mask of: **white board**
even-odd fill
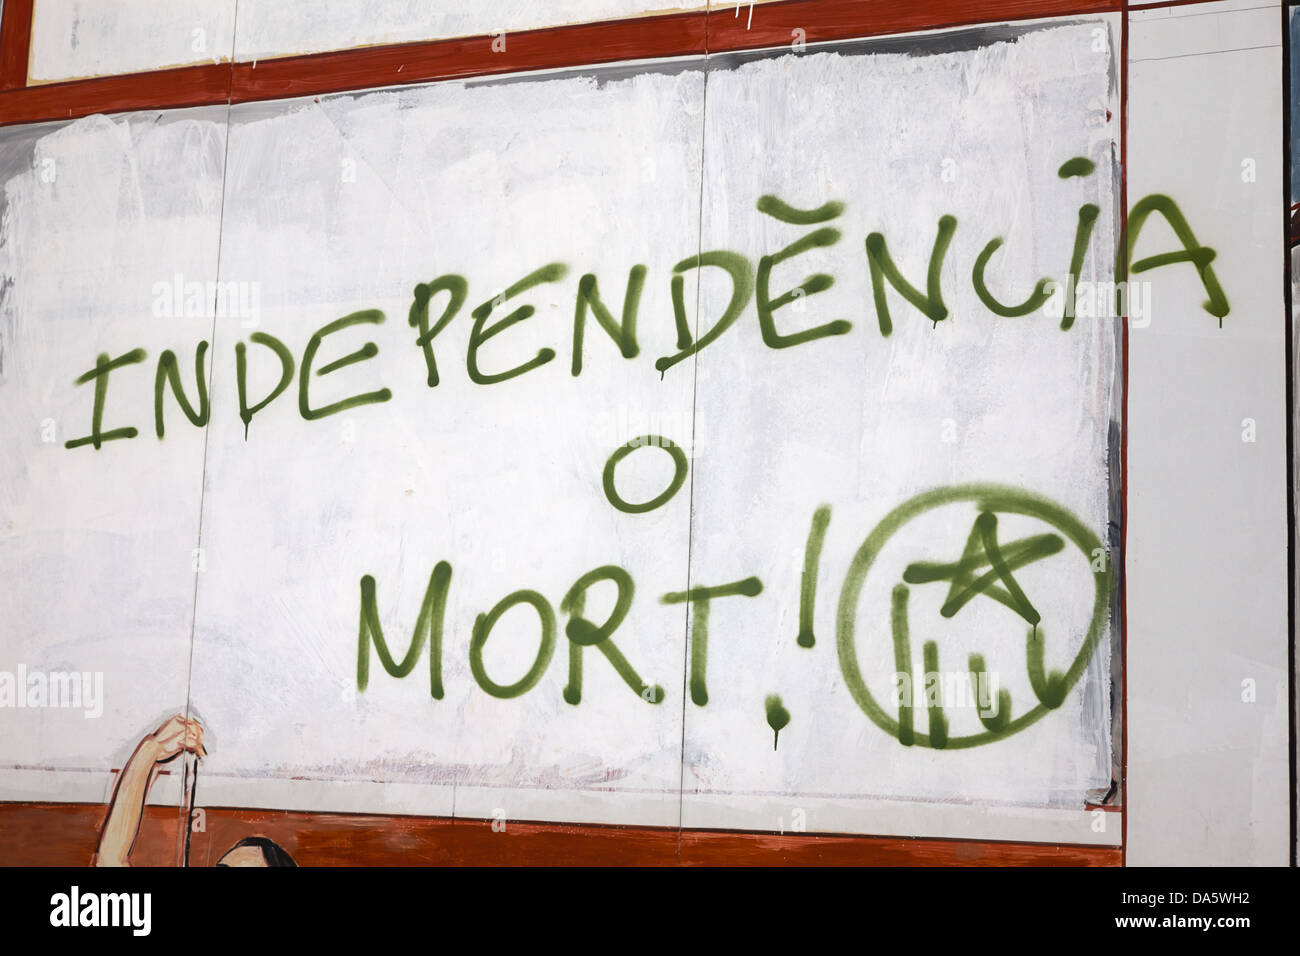
[[[63,641],[72,657],[93,640],[112,641],[113,727],[0,742],[9,767],[92,768],[184,688],[212,739],[204,769],[206,798],[235,805],[372,810],[659,825],[772,827],[799,808],[809,829],[1106,841],[1078,817],[1085,795],[1112,780],[1109,555],[1118,331],[1113,317],[995,316],[976,294],[970,272],[989,240],[1006,239],[987,267],[989,289],[1007,303],[1068,272],[1080,206],[1098,207],[1081,277],[1113,278],[1116,69],[1106,20],[1044,28],[977,30],[922,40],[710,61],[693,61],[567,76],[460,83],[233,108],[156,125],[150,117],[79,121],[36,140],[34,151],[60,150],[94,197],[64,226],[36,166],[7,169],[3,327],[11,345],[4,375],[4,486],[22,489],[0,567],[19,587],[0,602],[32,661]],[[951,686],[969,686],[969,654],[982,652],[1026,727],[997,740],[970,705],[947,709],[952,748],[906,744],[863,712],[892,689],[891,592],[913,565],[958,563],[982,510],[996,517],[998,541],[1050,548],[1014,571],[1039,624],[984,592],[942,618],[949,581],[911,585],[912,671],[927,671],[921,645],[934,640]],[[835,283],[774,313],[779,335],[843,319],[848,331],[780,349],[765,344],[752,295],[732,326],[700,352],[657,369],[680,348],[672,295],[674,268],[702,252],[731,251],[749,265],[820,228],[842,236],[773,267],[771,297],[820,272]],[[613,640],[641,680],[624,683],[597,648],[585,650],[581,702],[566,702],[570,649],[561,602],[580,574],[614,564],[633,576],[636,595]],[[449,561],[440,698],[432,694],[427,655],[397,679],[370,652],[368,687],[358,688],[358,622],[369,575],[386,643],[402,657],[438,561]],[[689,453],[683,486],[661,507],[636,515],[612,508],[601,482],[610,455],[645,434],[666,436]],[[98,355],[141,347],[148,361],[113,373],[105,425],[135,424],[141,435],[92,449],[39,443],[40,395],[85,429],[93,386],[71,383]],[[948,315],[933,322],[890,287],[888,336],[874,300],[866,237],[879,232],[901,275],[922,287],[942,216],[957,220],[938,280]],[[573,375],[573,319],[580,277],[591,272],[616,319],[632,266],[646,267],[633,358],[588,317],[581,374]],[[476,619],[517,589],[533,589],[557,612],[554,653],[530,690],[505,700],[483,690],[521,680],[539,647],[537,613],[515,606],[492,630],[476,677],[470,651]],[[155,358],[172,347],[192,402],[195,345],[210,340],[212,418],[205,429],[191,427],[167,391],[165,441],[152,432]],[[468,283],[461,311],[434,340],[437,386],[407,321],[414,286],[451,273]],[[315,370],[375,342],[375,353],[308,382],[311,407],[385,389],[389,397],[310,421],[299,411],[299,374],[313,332],[366,310],[379,311],[324,339]],[[718,321],[732,295],[722,268],[685,264],[679,301],[694,339]],[[708,624],[707,703],[690,673],[697,616],[666,595],[753,578],[762,593],[714,599]],[[554,357],[508,382],[471,382],[466,357],[479,304],[485,329],[522,303],[537,312],[480,347],[482,371],[495,374],[553,350]],[[652,498],[673,476],[667,451],[640,447],[617,466],[617,489],[632,502]],[[255,333],[282,340],[296,363],[291,385],[244,426],[234,349],[246,345],[248,405],[273,391],[280,364]],[[809,527],[821,506],[830,510],[819,562],[811,648],[797,643]],[[97,241],[134,252],[95,277],[96,309],[66,279],[78,249]],[[1025,666],[1028,636],[1043,638],[1047,670],[1070,674],[1058,706],[1042,706]],[[92,570],[103,593],[51,622],[35,596],[70,591]],[[186,317],[188,283],[219,279],[236,308]],[[183,193],[148,216],[131,212],[142,170]],[[193,170],[167,180],[168,134],[190,138]],[[551,262],[566,272],[491,307],[502,290]],[[777,221],[765,196],[829,217],[807,226]],[[889,515],[919,509],[877,553],[864,543]],[[119,536],[85,554],[68,539],[100,521]],[[599,623],[614,603],[610,584],[593,589],[586,614]],[[98,491],[65,507],[52,475]],[[779,735],[768,721],[771,694],[790,715]],[[1080,156],[1093,171],[1063,179],[1061,165]],[[841,586],[854,563],[863,574],[860,595]]]
[[[1130,334],[1129,668],[1128,861],[1135,865],[1286,865],[1289,857],[1289,781],[1287,624],[1286,391],[1283,263],[1281,18],[1279,8],[1236,2],[1200,6],[1194,18],[1181,8],[1160,19],[1134,12],[1130,41],[1129,200],[1157,190],[1175,198],[1205,244],[1215,249],[1214,268],[1233,308],[1221,324],[1203,309],[1204,291],[1187,263],[1154,273],[1151,320]],[[1221,125],[1188,125],[1176,119],[1193,105],[1223,118]],[[1169,243],[1169,233],[1149,231],[1152,252]]]

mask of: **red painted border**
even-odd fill
[[[77,118],[95,114],[224,104],[229,101],[231,73],[230,66],[210,64],[157,71],[146,74],[134,74],[28,87],[0,94],[0,126]]]
[[[487,36],[367,48],[234,64],[232,94],[235,102],[263,100],[437,80],[529,71],[705,53],[706,16],[702,13],[690,13],[514,32],[499,37]],[[494,49],[494,43],[504,44],[504,49]]]
[[[803,42],[816,42],[945,28],[982,23],[1112,12],[1122,9],[1122,0],[904,0],[787,0],[755,7],[751,24],[743,11],[738,18],[720,10],[710,20],[709,53],[789,45],[796,39],[795,30],[803,30]]]
[[[806,43],[975,24],[1112,12],[1126,9],[1124,0],[789,0],[753,7],[753,16],[735,16],[728,10],[674,14],[507,33],[504,52],[494,52],[492,36],[364,48],[248,63],[197,66],[31,87],[25,87],[32,0],[7,0],[4,37],[0,37],[0,125],[75,118],[93,114],[244,102],[467,77],[789,45],[801,29]],[[1162,6],[1214,0],[1167,0]]]
[[[27,77],[34,0],[5,0],[2,21],[0,25],[0,90],[20,89],[26,85]]]
[[[1121,320],[1121,365],[1122,399],[1120,437],[1120,482],[1121,486],[1120,555],[1121,576],[1119,597],[1120,613],[1122,766],[1119,799],[1123,807],[1130,806],[1128,766],[1129,746],[1127,634],[1128,617],[1127,604],[1127,556],[1129,499],[1128,482],[1129,364],[1129,319],[1126,314]],[[1119,122],[1120,142],[1120,246],[1126,248],[1128,216],[1127,173],[1127,138],[1129,78],[1129,1],[1124,0],[1125,10],[1121,17],[1121,42]],[[1128,814],[1121,814],[1121,864],[1127,867],[1127,832]]]
[[[1159,0],[1159,2],[1134,3],[1126,2],[1125,9],[1129,11],[1141,11],[1215,2],[1226,2],[1226,0]]]
[[[350,866],[631,865],[648,866],[735,865],[976,866],[1119,866],[1120,849],[1108,847],[869,836],[786,834],[522,822],[508,821],[503,831],[493,830],[492,821],[408,816],[205,808],[204,831],[191,834],[190,866],[210,866],[241,838],[257,834],[277,841],[303,866]],[[90,863],[107,808],[102,804],[0,803],[0,866],[29,865],[85,866]],[[177,807],[149,806],[132,858],[133,865],[175,866],[182,841]]]

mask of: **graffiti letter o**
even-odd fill
[[[634,439],[619,447],[609,458],[605,466],[602,478],[605,495],[611,504],[620,511],[631,514],[641,514],[657,509],[670,500],[684,484],[687,475],[688,465],[685,451],[664,436],[646,435]],[[668,452],[674,462],[674,475],[667,488],[659,495],[643,503],[631,503],[622,498],[615,487],[614,472],[618,463],[636,449],[647,445],[659,447]]]
[[[481,688],[493,697],[508,699],[517,697],[528,691],[540,680],[554,653],[556,642],[556,620],[554,612],[548,601],[536,591],[522,590],[513,593],[504,598],[487,613],[479,615],[473,628],[470,647],[470,663],[472,675]],[[511,607],[525,603],[533,606],[539,615],[541,626],[541,640],[534,663],[525,676],[515,683],[508,685],[497,684],[488,677],[483,660],[483,651],[492,629],[499,618]]]

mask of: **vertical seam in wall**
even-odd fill
[[[679,801],[677,855],[677,865],[681,866],[683,834],[685,751],[689,670],[692,650],[691,633],[695,611],[693,603],[688,600],[684,605],[685,612],[684,625],[681,728],[679,759]],[[703,228],[705,181],[707,114],[707,88],[709,73],[709,27],[713,0],[709,0],[705,8],[704,25],[704,55],[702,89],[701,120],[700,180],[697,211],[697,263],[703,251]],[[698,380],[698,366],[701,352],[697,350],[692,359],[692,380],[690,462],[688,492],[687,580],[685,589],[689,593],[691,587],[694,519],[694,488],[696,453],[696,425]],[[700,270],[696,269],[695,319],[694,338],[698,342],[699,317],[701,293]]]
[[[1300,863],[1300,835],[1297,818],[1300,796],[1297,790],[1297,715],[1296,606],[1295,584],[1296,580],[1295,442],[1294,337],[1291,261],[1291,138],[1292,122],[1290,1],[1278,5],[1281,19],[1283,102],[1282,114],[1283,252],[1283,275],[1285,350],[1287,542],[1288,705],[1289,827],[1290,841],[1289,858],[1293,867]]]
[[[1121,326],[1121,370],[1122,396],[1120,440],[1121,458],[1120,605],[1122,759],[1121,768],[1121,865],[1128,866],[1127,823],[1132,802],[1128,779],[1129,743],[1128,695],[1129,673],[1127,654],[1127,587],[1129,508],[1128,457],[1129,405],[1129,322],[1126,296]],[[1128,242],[1127,150],[1129,58],[1129,0],[1124,0],[1121,14],[1120,115],[1120,209],[1121,222],[1119,248],[1125,266],[1123,278],[1127,282]]]
[[[227,83],[225,131],[221,172],[222,187],[218,218],[217,251],[213,311],[207,377],[209,426],[216,403],[214,386],[217,320],[219,313],[217,298],[220,294],[221,264],[224,227],[225,200],[227,194],[233,84],[233,72],[237,41],[238,0],[235,0],[234,16],[232,24],[231,59],[227,69]],[[186,674],[185,717],[190,720],[192,712],[192,686],[194,653],[197,631],[197,604],[202,563],[202,537],[206,483],[206,473],[211,427],[205,427],[201,473],[196,543],[198,566],[194,568],[194,585],[192,595],[190,650]],[[181,866],[188,866],[189,835],[193,809],[187,805],[191,782],[183,775],[178,815],[181,825],[178,832],[177,856]],[[197,780],[198,759],[193,763]]]

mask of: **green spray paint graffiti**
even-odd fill
[[[977,484],[934,490],[905,502],[884,518],[859,547],[845,578],[837,613],[837,646],[841,670],[851,695],[870,720],[902,744],[947,749],[967,748],[1000,740],[1035,723],[1064,701],[1066,693],[1079,681],[1105,629],[1109,617],[1110,564],[1100,540],[1072,514],[1047,499],[1010,487]],[[897,718],[891,717],[869,689],[860,668],[857,641],[858,604],[867,576],[885,545],[907,524],[932,509],[961,502],[973,503],[978,513],[963,555],[953,563],[914,562],[907,567],[902,580],[892,590],[891,629],[898,672],[910,675],[909,587],[938,582],[952,582],[941,615],[951,618],[974,597],[982,595],[1005,605],[1030,624],[1025,661],[1038,704],[1013,720],[1011,695],[1003,690],[995,716],[983,717],[984,732],[952,738],[941,706],[929,706],[930,733],[915,731],[911,702],[899,706]],[[1017,582],[1013,571],[1064,550],[1066,542],[1073,544],[1089,565],[1095,588],[1091,620],[1078,652],[1065,673],[1043,674],[1043,637],[1037,628],[1041,617]],[[1053,531],[1012,542],[998,543],[997,515],[1024,515],[1047,524]],[[924,647],[926,673],[938,673],[937,646],[931,641]],[[973,681],[986,672],[982,656],[973,654],[969,663]]]
[[[848,691],[867,717],[904,746],[961,749],[992,743],[1020,731],[1061,706],[1090,661],[1109,620],[1110,559],[1097,536],[1069,512],[1045,498],[1012,487],[978,484],[937,489],[914,498],[889,513],[864,539],[845,574],[837,612],[837,660]],[[948,584],[940,615],[950,620],[978,596],[1009,608],[1027,624],[1026,667],[1037,705],[1015,718],[1010,692],[1000,690],[996,707],[979,714],[983,732],[954,737],[941,701],[927,703],[928,732],[917,731],[911,698],[899,699],[897,718],[890,716],[870,690],[860,667],[857,644],[859,603],[867,577],[883,548],[913,520],[935,509],[962,504],[974,506],[975,517],[963,551],[954,561],[911,561],[891,593],[890,628],[897,674],[913,676],[908,608],[912,588]],[[478,687],[491,696],[509,700],[536,687],[554,655],[557,634],[556,613],[544,595],[532,590],[513,591],[475,621],[470,650],[470,671]],[[569,645],[569,673],[562,699],[576,707],[582,700],[583,650],[599,649],[631,692],[652,705],[665,701],[664,687],[646,682],[615,643],[614,634],[632,610],[635,585],[628,570],[610,564],[580,576],[560,603]],[[1043,616],[1019,583],[1015,572],[1053,556],[1073,554],[1066,546],[1072,543],[1088,564],[1095,589],[1088,631],[1067,671],[1045,673],[1045,636],[1040,628]],[[407,652],[399,662],[391,653],[380,625],[374,578],[361,578],[361,611],[358,635],[357,687],[367,689],[372,647],[386,672],[399,679],[412,672],[426,643],[430,650],[430,693],[442,699],[442,638],[451,565],[443,560],[434,568]],[[662,605],[690,604],[687,693],[695,706],[706,707],[710,698],[707,681],[710,616],[715,602],[723,598],[762,596],[764,584],[753,576],[725,584],[693,587],[661,596]],[[505,610],[526,603],[536,610],[541,626],[538,649],[525,676],[513,684],[501,686],[486,673],[482,653],[493,625]],[[818,574],[820,549],[830,526],[831,508],[816,509],[802,576],[799,647],[815,647],[810,625],[815,592],[807,583]],[[602,582],[615,585],[617,597],[606,621],[598,624],[584,618],[587,592]],[[1012,541],[999,540],[999,516],[1024,516],[1045,524],[1051,530]],[[779,694],[769,694],[763,703],[774,746],[792,719]],[[982,695],[987,671],[982,653],[969,657],[971,685]],[[927,675],[940,671],[938,642],[926,641],[921,652]]]
[[[780,696],[774,694],[766,696],[765,705],[767,721],[774,733],[773,742],[773,750],[777,749],[780,731],[790,723],[791,716],[784,706]]]
[[[826,224],[841,217],[846,205],[833,200],[812,211],[796,209],[774,195],[764,195],[756,203],[757,211],[783,224],[817,228],[757,261],[731,250],[702,251],[677,262],[669,277],[676,351],[653,360],[653,367],[661,376],[724,337],[753,301],[762,342],[770,349],[783,350],[850,333],[854,323],[840,318],[797,331],[780,331],[778,312],[834,286],[834,276],[816,273],[786,292],[774,294],[770,288],[773,268],[810,251],[838,246],[843,231]],[[317,407],[309,396],[314,379],[377,357],[380,347],[372,341],[313,370],[316,354],[328,339],[359,326],[383,325],[385,313],[371,308],[328,322],[309,337],[299,363],[286,343],[265,332],[254,332],[234,346],[236,390],[246,441],[253,418],[279,398],[298,376],[298,413],[304,421],[316,421],[361,406],[388,402],[394,397],[390,388],[380,388]],[[1175,200],[1155,193],[1136,202],[1116,253],[1113,283],[1097,283],[1097,288],[1114,286],[1115,316],[1124,315],[1128,276],[1186,263],[1207,294],[1203,309],[1221,322],[1231,309],[1214,270],[1215,250],[1200,243]],[[553,262],[537,268],[471,310],[472,325],[463,362],[468,380],[481,387],[508,382],[547,366],[558,356],[555,348],[545,347],[516,364],[484,358],[505,351],[506,332],[535,315],[536,306],[525,303],[494,320],[509,302],[543,285],[564,282],[571,272],[565,263]],[[942,292],[943,267],[959,222],[953,215],[940,216],[922,290],[911,283],[891,254],[884,233],[875,230],[865,238],[865,258],[877,328],[883,338],[896,334],[890,289],[937,328],[950,314]],[[1100,210],[1094,203],[1079,208],[1071,258],[1063,282],[1042,278],[1021,303],[1007,305],[990,289],[989,266],[1005,238],[990,239],[975,260],[970,278],[978,300],[996,317],[1023,318],[1059,302],[1061,331],[1069,331],[1081,314],[1078,298],[1088,248]],[[571,341],[571,375],[582,376],[588,317],[607,335],[625,361],[641,355],[637,320],[649,269],[640,263],[630,269],[619,319],[603,300],[596,275],[588,272],[577,280]],[[425,385],[435,389],[443,380],[434,345],[469,301],[469,281],[451,272],[415,286],[408,319],[425,366]],[[108,443],[137,438],[138,427],[104,428],[110,374],[147,361],[143,347],[119,355],[99,354],[94,367],[75,379],[74,385],[93,384],[90,434],[67,441],[64,447],[103,450]],[[164,350],[156,366],[153,411],[157,439],[165,439],[164,405],[168,386],[192,426],[207,427],[210,417],[205,339],[194,349],[197,409],[186,393],[175,352]],[[686,275],[705,270],[719,270],[731,284],[728,301],[720,317],[693,325],[687,309]],[[250,404],[248,392],[250,345],[257,345],[258,362],[279,362],[279,380],[269,393]],[[1144,228],[1154,215],[1163,219],[1177,240],[1176,249],[1135,258]],[[1078,156],[1059,167],[1061,179],[1093,175],[1095,165]],[[431,321],[431,304],[445,298]]]
[[[1003,740],[1060,707],[1085,670],[1108,621],[1109,562],[1094,570],[1096,593],[1091,625],[1066,671],[1049,670],[1040,610],[1019,582],[1019,571],[1077,548],[1087,556],[1105,552],[1095,535],[1058,505],[1014,488],[973,485],[932,491],[896,508],[866,539],[849,567],[840,596],[836,641],[839,666],[852,697],[870,720],[904,745],[957,750]],[[913,596],[917,588],[947,586],[940,617],[951,618],[979,597],[1012,610],[1026,625],[1025,668],[1035,704],[1017,716],[1008,690],[996,692],[997,707],[980,712],[981,733],[955,734],[941,701],[926,701],[927,732],[917,730],[914,698],[900,699],[892,717],[872,693],[860,668],[856,636],[858,598],[882,546],[910,521],[933,508],[962,503],[975,506],[970,532],[960,556],[912,561],[889,592],[888,629],[898,675],[912,677]],[[655,706],[669,696],[663,687],[644,678],[614,637],[633,609],[636,586],[629,570],[607,564],[580,575],[556,607],[536,589],[514,590],[475,618],[470,645],[470,674],[484,693],[505,700],[535,690],[559,649],[561,618],[569,670],[562,697],[571,707],[582,704],[585,653],[595,648],[633,694]],[[700,251],[677,262],[669,277],[675,350],[652,361],[660,378],[724,337],[753,303],[759,334],[766,348],[784,350],[851,333],[855,324],[840,317],[792,331],[780,311],[835,286],[835,276],[816,272],[784,292],[773,290],[773,269],[809,252],[839,247],[844,231],[831,225],[845,213],[845,203],[830,200],[816,209],[798,209],[772,194],[757,200],[757,212],[805,233],[755,260],[733,250]],[[298,416],[313,421],[394,398],[392,389],[379,388],[321,405],[312,400],[312,383],[379,356],[375,341],[318,364],[316,357],[326,343],[385,325],[385,312],[369,308],[329,322],[309,336],[298,362],[293,349],[271,334],[256,331],[234,345],[236,393],[246,441],[254,418],[297,383]],[[1115,255],[1116,315],[1122,314],[1127,276],[1185,264],[1206,292],[1205,311],[1221,322],[1231,309],[1212,266],[1216,251],[1200,243],[1175,200],[1155,193],[1136,203]],[[463,363],[467,379],[477,387],[501,384],[541,370],[559,356],[553,347],[509,359],[508,331],[536,315],[536,305],[517,301],[540,287],[569,280],[569,265],[550,261],[475,306]],[[444,626],[453,566],[442,560],[434,567],[406,652],[399,661],[392,654],[381,627],[376,581],[369,574],[361,577],[356,686],[367,689],[372,650],[388,675],[403,679],[428,649],[430,696],[443,699]],[[860,246],[880,337],[902,334],[898,298],[936,328],[951,316],[942,289],[945,262],[960,223],[947,213],[939,217],[925,275],[915,285],[892,255],[883,231],[871,231]],[[1060,300],[1059,330],[1067,333],[1086,312],[1079,307],[1079,286],[1100,209],[1088,203],[1079,208],[1064,282],[1043,278],[1017,303],[988,276],[1004,236],[986,242],[969,272],[975,296],[993,316],[1023,319]],[[684,450],[663,436],[645,435],[615,450],[600,477],[606,501],[623,514],[639,516],[666,506],[684,485],[690,463]],[[569,374],[582,376],[590,318],[626,361],[640,357],[639,312],[650,269],[639,263],[629,270],[619,315],[605,301],[595,273],[576,280]],[[763,581],[750,577],[662,594],[659,604],[688,606],[687,693],[695,706],[708,706],[709,616],[732,605],[721,599],[762,597]],[[437,388],[447,372],[438,365],[437,342],[471,300],[468,279],[450,272],[415,286],[407,320],[423,362],[425,387]],[[211,420],[209,343],[201,340],[194,351],[194,390],[188,393],[176,352],[162,351],[153,378],[153,413],[156,436],[164,439],[167,391],[193,427],[206,428]],[[134,425],[105,426],[109,378],[147,360],[143,347],[115,357],[104,351],[74,384],[93,385],[90,433],[64,445],[97,449],[139,435]],[[515,609],[537,615],[538,645],[525,674],[513,683],[500,683],[488,670],[485,652],[498,619]],[[831,509],[824,505],[815,510],[806,540],[799,592],[797,647],[815,651],[814,612]],[[616,467],[637,448],[654,446],[670,457],[674,474],[659,495],[631,502],[618,490]],[[688,316],[687,277],[708,269],[730,281],[726,304],[718,317]],[[1143,229],[1154,215],[1164,219],[1176,240],[1176,248],[1135,258]],[[1049,526],[1041,533],[1005,542],[999,538],[999,517],[1025,515]],[[793,716],[775,692],[763,702],[774,749]],[[587,595],[595,587],[615,588],[615,606],[602,623],[586,618]],[[249,362],[279,366],[270,392],[249,397]],[[1094,175],[1094,163],[1078,156],[1059,167],[1061,180]],[[920,645],[926,674],[939,669],[940,644],[930,639]],[[971,652],[967,661],[972,683],[984,690],[985,655]]]

